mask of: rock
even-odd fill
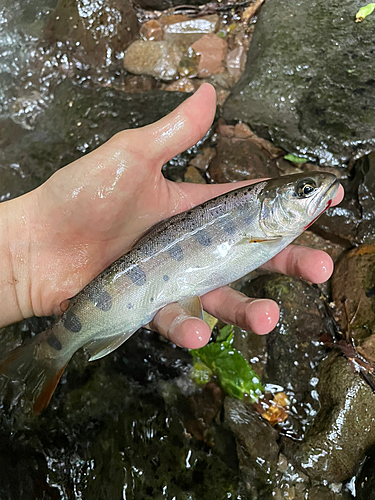
[[[203,34],[213,33],[218,29],[219,23],[219,16],[215,14],[211,15],[195,18],[188,18],[187,16],[175,15],[165,17],[161,17],[161,22],[163,23],[165,32],[165,39],[181,48],[181,50],[187,50],[195,42],[202,38]]]
[[[370,363],[375,364],[375,249],[375,245],[362,245],[346,254],[337,264],[332,279],[332,295],[336,308],[336,317],[341,330],[346,338],[353,338],[358,350]]]
[[[202,176],[198,169],[197,169],[193,166],[189,166],[186,171],[185,175],[184,176],[184,181],[186,182],[202,184],[206,184],[206,182]]]
[[[351,500],[352,496],[347,492],[343,491],[337,492],[333,491],[327,487],[321,486],[314,486],[308,489],[308,494],[305,498],[309,500]],[[369,498],[366,500],[370,500]]]
[[[193,166],[200,170],[205,171],[206,171],[211,161],[215,156],[216,152],[214,148],[210,147],[204,147],[202,153],[194,157],[189,163],[189,165]]]
[[[313,425],[309,429],[302,443],[288,446],[284,451],[285,455],[308,475],[312,480],[323,481],[330,483],[338,483],[351,478],[364,458],[366,450],[375,443],[375,399],[372,391],[359,375],[351,370],[346,359],[333,353],[321,364],[317,389],[321,403],[321,407]]]
[[[174,45],[165,41],[150,41],[138,40],[131,44],[125,53],[124,60],[124,66],[127,71],[136,74],[146,74],[165,81],[173,80],[178,75],[178,66],[182,57],[182,52]]]
[[[220,73],[223,69],[223,62],[226,55],[227,46],[225,40],[212,33],[211,34],[205,35],[192,45],[192,48],[200,57],[198,69],[198,73],[199,77],[203,78]]]
[[[45,39],[50,43],[62,42],[69,48],[69,52],[73,52],[76,58],[90,65],[99,66],[108,65],[117,61],[119,56],[138,35],[138,21],[135,11],[128,0],[107,0],[103,2],[88,3],[84,0],[59,0],[55,9],[51,14],[45,30]]]
[[[235,48],[229,51],[226,57],[226,66],[228,70],[232,77],[238,79],[243,71],[246,60],[246,56],[245,49],[241,44]]]
[[[175,16],[162,17],[161,22],[164,26],[166,37],[173,34],[196,34],[200,35],[214,32],[218,29],[220,20],[218,14],[209,15],[195,18],[189,18],[186,16],[181,16],[179,19]]]
[[[191,51],[184,55],[181,59],[178,66],[178,72],[181,77],[185,78],[187,77],[192,78],[197,77],[198,73],[199,58],[192,49]]]
[[[245,125],[241,125],[237,128],[220,123],[217,129],[216,155],[210,165],[208,172],[209,178],[215,182],[219,183],[278,176],[278,164],[285,162],[280,155],[280,150],[278,150],[279,158],[274,158],[275,149],[269,142],[262,140],[260,141]]]
[[[59,168],[75,160],[100,145],[122,129],[139,127],[160,119],[182,102],[189,95],[176,92],[153,91],[140,94],[133,93],[129,94],[109,88],[86,87],[65,81],[56,88],[54,100],[45,112],[39,116],[33,131],[27,131],[7,120],[0,124],[1,137],[3,146],[0,152],[0,199],[9,199],[35,188],[43,182]]]
[[[356,479],[356,486],[357,500],[375,500],[375,479],[374,470],[375,448],[372,447],[367,454],[366,460],[363,465]]]
[[[254,409],[251,405],[246,405],[241,401],[228,397],[224,400],[224,423],[233,433],[236,439],[237,445],[237,451],[239,462],[239,467],[247,487],[247,491],[260,496],[249,497],[252,498],[271,498],[271,488],[270,484],[277,467],[279,448],[277,442],[278,436],[278,432],[267,423]]]
[[[375,242],[375,153],[372,153],[356,162],[355,169],[358,185],[358,200],[361,210],[361,220],[359,224],[356,242],[370,244]]]
[[[152,19],[143,24],[140,30],[140,33],[142,37],[146,40],[151,40],[158,41],[163,40],[164,35],[164,31],[162,26],[160,22],[156,20]]]
[[[321,164],[342,164],[373,149],[375,142],[375,82],[371,64],[372,56],[371,51],[375,42],[375,33],[370,17],[365,20],[366,24],[353,22],[355,14],[364,3],[360,0],[334,0],[328,3],[324,0],[303,0],[297,3],[293,0],[283,0],[276,2],[266,2],[263,6],[258,19],[249,51],[245,71],[224,106],[223,116],[226,121],[243,121],[249,124],[254,131],[289,152],[299,155],[303,154],[320,159]]]
[[[291,403],[288,419],[280,425],[285,435],[297,439],[302,439],[305,432],[312,424],[320,406],[319,400],[316,393],[316,386],[318,382],[318,367],[320,362],[326,354],[326,348],[319,340],[321,335],[329,333],[326,312],[326,306],[320,295],[319,289],[313,287],[304,281],[289,277],[270,273],[256,278],[248,282],[239,282],[238,289],[250,297],[270,298],[276,301],[280,308],[280,320],[276,327],[266,338],[266,364],[262,379],[262,384],[271,384],[286,393]]]
[[[196,91],[198,87],[195,82],[190,79],[186,77],[183,77],[167,85],[165,88],[166,91],[174,92],[178,91],[176,92],[192,93]]]
[[[304,232],[295,240],[294,240],[293,244],[301,245],[325,251],[330,255],[334,262],[341,256],[345,249],[344,247],[338,244],[333,243],[315,234],[310,230]]]
[[[181,0],[135,0],[134,3],[135,4],[143,9],[149,10],[153,10],[162,11],[172,8],[172,7],[181,5]],[[188,0],[183,4],[188,5],[202,5],[209,2],[198,0]]]

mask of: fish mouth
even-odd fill
[[[327,210],[332,203],[334,197],[338,189],[339,181],[336,176],[332,181],[327,187],[320,195],[317,200],[311,208],[311,217],[321,208],[318,215],[315,217],[314,221]],[[322,208],[321,207],[323,200],[327,200]]]
[[[323,191],[322,197],[326,197],[330,192],[332,190],[335,188],[337,189],[338,188],[339,180],[335,177],[324,192]],[[332,196],[331,201],[333,201],[333,197]]]

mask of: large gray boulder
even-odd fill
[[[274,143],[292,153],[319,159],[322,164],[341,164],[374,148],[375,142],[375,75],[373,63],[373,54],[375,43],[375,26],[374,17],[370,16],[361,23],[355,23],[355,14],[363,4],[362,0],[282,0],[266,2],[262,8],[249,51],[245,72],[224,105],[224,117],[226,121],[241,120],[250,124],[251,128],[265,137],[270,137]]]

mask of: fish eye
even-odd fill
[[[297,196],[301,198],[305,198],[310,196],[313,194],[317,187],[316,182],[312,179],[304,179],[297,182],[295,188],[295,192]]]

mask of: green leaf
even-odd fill
[[[232,331],[227,338],[221,342],[213,342],[199,349],[190,351],[194,358],[193,379],[198,380],[202,380],[200,373],[203,373],[202,364],[207,368],[207,372],[217,377],[222,387],[230,396],[241,399],[247,394],[253,401],[257,401],[260,394],[264,392],[264,388],[261,384],[259,379],[248,363],[239,351],[232,347],[233,337]]]
[[[356,14],[356,22],[361,22],[369,15],[375,10],[375,3],[370,3],[365,6],[360,8],[358,12]]]
[[[308,160],[307,158],[301,157],[296,156],[292,154],[288,154],[284,156],[284,159],[295,163],[302,164],[306,163]]]
[[[216,342],[222,342],[228,339],[228,338],[232,333],[233,335],[233,325],[226,325],[220,329],[219,330],[219,334],[216,339]]]

